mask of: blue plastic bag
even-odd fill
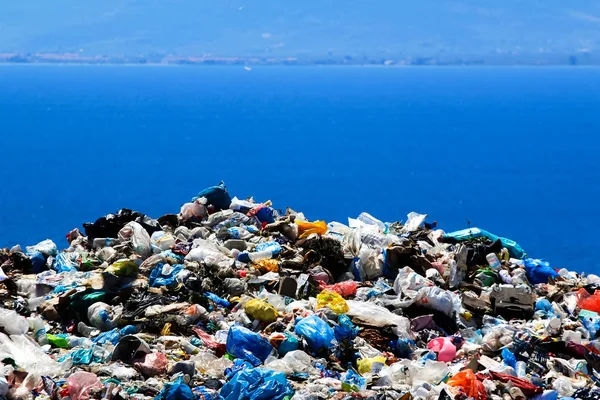
[[[78,264],[76,261],[70,258],[71,255],[67,253],[61,253],[56,256],[53,266],[53,269],[59,273],[64,272],[77,270]]]
[[[353,324],[350,318],[347,315],[343,314],[338,317],[338,325],[334,329],[335,338],[339,342],[346,340],[353,340],[357,335],[359,331],[359,328]]]
[[[163,274],[163,269],[165,264],[159,263],[153,270],[150,275],[148,283],[149,283],[150,287],[171,286],[176,284],[176,277],[178,273],[184,269],[184,266],[178,264],[172,266],[171,271],[167,274]]]
[[[183,379],[180,375],[175,381],[164,384],[163,388],[159,394],[155,398],[155,400],[194,400],[195,396],[191,389],[188,385],[184,383]]]
[[[213,293],[209,292],[204,292],[204,296],[209,299],[216,303],[218,306],[225,307],[229,307],[230,303],[226,300],[220,297]]]
[[[366,390],[366,379],[362,377],[351,369],[349,369],[346,374],[342,381],[342,390],[346,392],[358,392]]]
[[[238,358],[241,358],[250,362],[253,366],[257,366],[264,362],[273,350],[273,348],[267,339],[256,333],[240,325],[235,324],[231,327],[228,334],[226,345],[226,349],[228,353]]]
[[[550,301],[545,298],[542,298],[537,300],[535,308],[535,311],[543,313],[544,316],[549,317],[554,316],[554,311],[550,302]]]
[[[273,208],[269,207],[263,207],[256,212],[256,217],[261,223],[265,223],[265,222],[269,224],[275,222],[274,212]]]
[[[207,200],[207,205],[213,205],[217,211],[228,209],[231,204],[231,198],[223,181],[221,181],[219,185],[215,186],[209,187],[201,191],[197,196],[192,199],[192,203],[193,202],[204,196]]]
[[[281,245],[277,242],[273,241],[271,242],[267,242],[258,244],[255,249],[255,252],[269,251],[274,255],[279,254],[281,251]]]
[[[324,321],[316,315],[311,315],[311,316],[304,318],[297,323],[295,327],[295,333],[303,337],[306,341],[311,349],[316,352],[322,349],[326,349],[332,347],[332,342],[334,338],[334,330]]]
[[[511,257],[519,258],[520,259],[526,256],[525,252],[519,244],[510,239],[500,237],[480,228],[475,227],[473,228],[469,228],[449,233],[444,234],[442,238],[446,239],[450,238],[459,241],[465,241],[482,237],[485,237],[495,242],[500,239],[503,247],[507,248]]]
[[[299,347],[299,343],[297,339],[293,336],[291,334],[285,333],[286,338],[280,344],[277,349],[280,356],[284,356],[286,354],[291,351],[297,350]]]
[[[526,271],[529,282],[533,284],[548,283],[548,278],[555,278],[559,276],[559,274],[555,270],[551,268],[549,263],[546,261],[538,259],[527,258],[524,261]]]
[[[517,360],[515,356],[511,351],[506,348],[504,348],[501,353],[504,363],[514,369],[516,369],[516,364]]]
[[[239,372],[226,384],[222,388],[220,393],[224,400],[281,400],[288,396],[291,397],[294,393],[293,388],[287,380],[284,373],[266,369],[258,368],[246,368]]]
[[[46,268],[46,260],[44,256],[41,252],[37,251],[33,251],[31,252],[27,252],[26,254],[30,259],[32,263],[32,272],[36,273],[36,274],[41,272],[45,270]]]

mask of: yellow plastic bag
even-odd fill
[[[270,323],[275,321],[278,317],[278,313],[276,309],[271,305],[260,299],[253,299],[244,304],[244,310],[249,317],[253,319],[257,319],[265,323]]]
[[[253,264],[254,268],[264,274],[270,272],[279,272],[278,261],[274,259],[264,259],[259,261],[258,261]]]
[[[317,297],[317,308],[321,308],[328,307],[332,310],[337,314],[341,314],[345,313],[349,311],[349,307],[343,297],[339,294],[335,292],[324,290]]]
[[[118,277],[133,277],[137,276],[138,272],[138,267],[136,263],[130,260],[126,259],[122,259],[117,261],[111,265],[106,269],[106,272],[110,273]]]
[[[369,373],[378,374],[386,363],[386,358],[382,356],[376,356],[378,357],[360,359],[357,361],[358,371],[361,374]]]
[[[320,235],[327,233],[327,225],[325,221],[314,221],[316,222],[300,221],[296,220],[296,224],[298,225],[299,235],[300,239],[307,237],[313,233],[317,233]]]

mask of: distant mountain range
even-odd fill
[[[479,60],[483,62],[531,62],[537,60],[554,60],[558,62],[596,63],[600,52],[600,0],[465,0],[459,1],[441,0],[215,0],[20,0],[0,2],[0,53],[76,53],[86,57],[145,57],[153,61],[169,57],[256,57],[282,59],[292,57],[302,60],[352,59],[400,60],[424,58],[449,62],[455,60]]]

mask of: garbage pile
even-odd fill
[[[206,189],[181,207],[180,212],[153,219],[144,214],[124,209],[68,233],[69,248],[60,252],[50,239],[24,249],[18,246],[0,251],[2,307],[0,311],[0,396],[10,399],[112,399],[203,400],[438,399],[600,399],[597,383],[600,371],[600,277],[553,269],[545,260],[529,258],[516,242],[474,227],[448,234],[426,221],[426,215],[411,212],[403,222],[385,223],[364,212],[347,223],[312,221],[293,209],[278,210],[269,202],[231,198],[223,183]]]

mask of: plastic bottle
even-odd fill
[[[48,344],[48,340],[46,332],[46,328],[42,318],[38,317],[28,318],[29,325],[31,329],[38,344],[43,345]]]
[[[489,265],[493,270],[497,270],[501,269],[501,264],[496,254],[494,253],[488,253],[490,254],[486,255],[486,259]]]

